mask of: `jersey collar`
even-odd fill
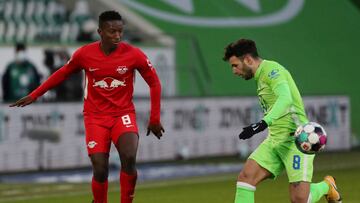
[[[257,81],[259,77],[262,70],[262,69],[265,65],[266,60],[262,60],[262,61],[259,66],[255,73],[255,76],[254,77],[256,81]]]

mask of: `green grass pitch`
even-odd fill
[[[234,196],[236,178],[237,174],[221,174],[217,175],[174,180],[138,183],[135,200],[134,203],[232,203]],[[0,203],[91,203],[90,184],[68,184],[60,183],[58,184],[0,184]],[[359,160],[360,154],[359,150],[354,152],[330,153],[323,153],[316,157],[315,162],[315,167],[314,182],[322,180],[323,176],[330,174],[335,176],[340,190],[343,197],[343,202],[348,203],[355,203],[360,202],[360,162]],[[284,174],[276,180],[268,180],[259,185],[255,194],[256,202],[260,203],[263,202],[289,202],[288,187],[287,176]],[[118,183],[111,183],[109,186],[109,203],[114,202],[119,202],[119,192]],[[324,198],[319,202],[326,202]]]

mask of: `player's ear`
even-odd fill
[[[243,61],[246,66],[251,66],[253,64],[253,60],[250,56],[249,54],[246,54],[244,57]]]
[[[100,36],[102,35],[102,31],[99,27],[97,30],[97,31]]]

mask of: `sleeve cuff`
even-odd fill
[[[160,124],[160,119],[156,119],[150,118],[150,119],[149,123],[152,124]]]
[[[33,93],[32,93],[27,96],[31,97],[33,100],[37,100],[38,97]]]
[[[272,123],[270,118],[266,117],[263,118],[263,119],[266,123],[269,127]]]

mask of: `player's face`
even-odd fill
[[[234,74],[238,76],[240,76],[246,80],[252,79],[253,75],[251,68],[244,63],[244,59],[241,59],[235,56],[233,56],[229,58],[229,63],[230,63]]]
[[[111,21],[107,21],[103,22],[101,26],[98,30],[98,32],[101,38],[102,43],[110,47],[115,47],[120,43],[123,33],[123,22],[119,20],[115,20]]]

